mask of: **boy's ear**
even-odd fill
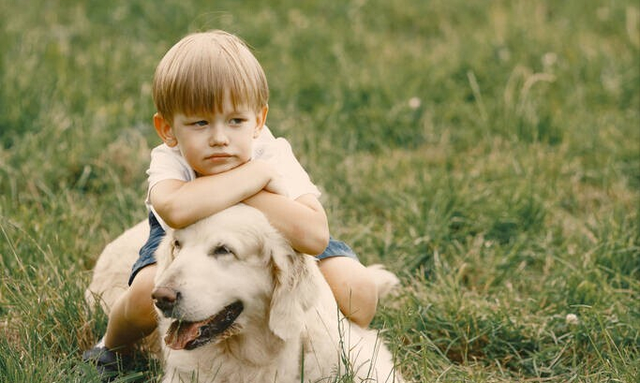
[[[265,125],[268,112],[268,105],[265,105],[257,114],[257,123],[254,132],[253,138],[257,138],[260,134],[262,130]]]
[[[159,113],[155,113],[153,117],[154,126],[156,131],[158,135],[163,141],[166,145],[170,147],[174,147],[178,144],[177,140],[174,135],[170,125],[164,117]]]

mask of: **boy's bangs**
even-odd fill
[[[218,113],[224,110],[225,102],[230,102],[233,107],[246,106],[257,110],[267,104],[268,92],[265,76],[257,62],[253,57],[243,57],[243,51],[230,53],[223,48],[214,54],[205,54],[192,61],[185,72],[183,89],[176,93],[181,95],[180,99],[185,101],[180,109],[187,114],[196,114],[213,111]]]
[[[239,80],[237,75],[233,75],[229,73],[221,73],[211,73],[210,71],[208,76],[203,76],[202,71],[198,77],[192,75],[176,94],[179,94],[178,100],[184,101],[182,105],[177,105],[177,110],[189,115],[205,114],[213,111],[220,114],[224,109],[226,102],[230,102],[234,109],[240,106],[248,106],[257,109],[259,108],[259,103],[255,88],[244,82]]]
[[[222,33],[206,33],[188,36],[171,49],[165,56],[157,68],[154,78],[154,99],[157,110],[167,118],[171,119],[177,113],[195,115],[213,112],[218,113],[223,111],[226,103],[230,103],[234,109],[244,105],[257,111],[268,104],[269,91],[265,75],[260,65],[244,44],[234,36]]]

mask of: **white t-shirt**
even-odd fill
[[[319,198],[321,192],[311,181],[307,173],[294,156],[290,145],[285,138],[275,138],[265,125],[260,135],[254,140],[252,158],[262,160],[271,164],[282,176],[283,185],[289,198],[296,199],[305,194],[311,194]],[[188,164],[176,146],[172,148],[162,143],[151,151],[151,162],[147,173],[149,186],[146,201],[147,207],[155,216],[165,231],[169,227],[160,217],[153,208],[149,200],[149,192],[157,183],[169,179],[174,179],[188,182],[197,179],[194,171]]]

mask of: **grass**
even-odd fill
[[[145,216],[144,199],[149,150],[158,143],[151,127],[152,103],[149,86],[156,63],[173,43],[190,31],[219,28],[239,34],[252,45],[269,78],[271,90],[269,125],[276,134],[287,137],[314,181],[322,188],[333,235],[351,244],[365,263],[383,262],[400,276],[404,285],[396,298],[384,302],[373,325],[382,328],[405,376],[420,382],[634,382],[640,372],[640,74],[640,5],[633,1],[564,1],[356,0],[348,2],[294,1],[261,2],[205,1],[129,2],[6,0],[0,1],[0,382],[97,382],[90,368],[80,363],[80,353],[105,331],[106,317],[91,314],[82,299],[94,260],[106,243]],[[135,372],[119,381],[153,382],[158,367],[141,359]]]

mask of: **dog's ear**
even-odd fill
[[[283,239],[274,239],[270,241],[273,246],[266,245],[264,249],[271,252],[270,265],[273,276],[274,286],[270,308],[269,323],[270,330],[281,339],[286,340],[290,337],[297,336],[302,329],[302,319],[305,312],[313,303],[317,295],[317,286],[309,270],[310,260],[308,255],[298,253]]]

